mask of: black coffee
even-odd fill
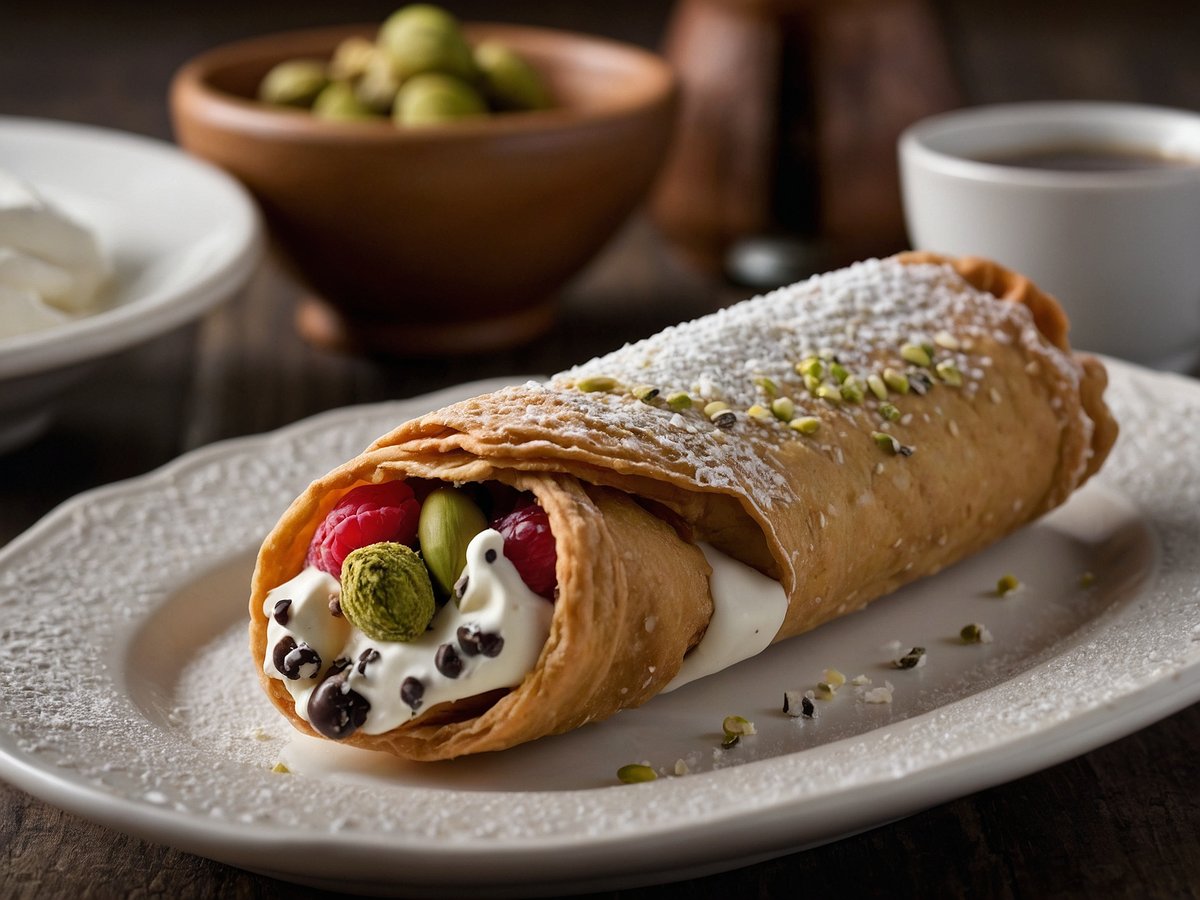
[[[1186,168],[1200,165],[1200,159],[1166,154],[1150,149],[1109,145],[1056,145],[1024,149],[985,157],[978,157],[979,161],[1020,168],[1060,171],[1094,172]]]

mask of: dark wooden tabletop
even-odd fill
[[[50,431],[33,443],[0,458],[0,544],[7,542],[67,497],[87,488],[146,472],[185,452],[223,438],[268,430],[331,407],[414,395],[481,377],[551,371],[748,295],[748,291],[692,271],[673,256],[644,217],[638,215],[564,293],[562,318],[550,335],[527,348],[476,358],[390,361],[345,357],[310,349],[293,334],[292,317],[301,289],[269,260],[240,294],[201,321],[107,360],[69,399]],[[612,898],[780,896],[844,897],[898,895],[1009,897],[1197,897],[1200,893],[1200,710],[1196,705],[1144,730],[1055,767],[816,849],[694,881],[604,894]],[[5,11],[0,29],[0,114],[66,119],[170,138],[164,95],[171,71],[190,55],[221,41],[290,27],[383,18],[392,4],[359,0],[323,5],[307,0],[222,5],[192,1],[158,6],[133,2],[24,4]],[[1200,8],[1190,0],[1043,4],[1034,0],[943,0],[935,5],[956,75],[969,102],[1069,98],[1129,100],[1200,109]],[[0,783],[0,896],[318,897],[324,895],[113,832]],[[634,0],[490,3],[466,0],[449,5],[467,17],[533,22],[603,33],[655,46],[671,4]]]

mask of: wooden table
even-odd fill
[[[237,298],[202,321],[110,360],[73,396],[52,430],[32,445],[0,458],[0,544],[15,536],[60,502],[80,490],[148,471],[185,451],[224,438],[271,429],[331,407],[412,395],[479,377],[552,371],[683,318],[709,312],[748,293],[691,272],[672,258],[647,222],[637,217],[565,294],[562,322],[534,347],[481,358],[389,362],[332,356],[303,346],[290,329],[298,288],[269,262]],[[612,897],[860,896],[864,895],[1196,897],[1200,889],[1200,705],[1117,742],[1036,774],[821,848],[693,882],[606,894]],[[215,42],[290,26],[383,18],[391,4],[357,0],[324,8],[306,0],[227,8],[191,1],[155,11],[140,3],[64,4],[7,15],[0,44],[0,113],[71,119],[169,138],[164,105],[166,79],[181,60]],[[965,92],[972,102],[1069,97],[1144,101],[1200,109],[1200,9],[1188,2],[1100,3],[1047,10],[1048,3],[942,0],[937,6]],[[219,896],[299,898],[324,895],[112,832],[0,784],[0,897]],[[503,18],[587,29],[653,45],[669,10],[666,2],[539,3],[529,0],[504,6]],[[468,18],[501,18],[484,0],[454,4]]]

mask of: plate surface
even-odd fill
[[[598,724],[502,753],[447,763],[411,764],[294,735],[261,695],[245,645],[245,596],[258,542],[299,489],[403,419],[499,384],[478,383],[407,401],[333,411],[274,433],[211,445],[149,475],[79,495],[0,551],[0,776],[46,800],[121,830],[273,876],[341,890],[409,894],[455,891],[516,895],[610,888],[701,875],[810,846],[1042,768],[1131,732],[1200,699],[1200,461],[1181,439],[1200,425],[1200,383],[1110,361],[1111,399],[1124,432],[1103,474],[1060,510],[973,559],[731,669]],[[891,704],[873,703],[848,684],[809,721],[781,713],[782,691],[812,688],[828,666],[895,686]],[[689,774],[638,785],[616,785],[614,771],[629,761],[646,761],[668,777],[679,759]],[[753,720],[759,732],[728,751],[719,749],[721,718],[733,712]],[[926,666],[899,672],[889,661],[915,644],[928,649]],[[957,631],[972,620],[987,625],[994,642],[964,646]],[[1003,600],[994,595],[996,579],[1015,573],[1024,586]],[[282,760],[294,775],[269,771]]]
[[[48,419],[46,404],[84,374],[80,366],[165,332],[195,318],[245,284],[262,255],[262,236],[257,209],[245,190],[230,176],[166,143],[126,133],[77,124],[0,116],[0,166],[31,183],[41,194],[95,233],[115,272],[97,311],[52,329],[0,339],[0,446],[12,446],[34,435]]]

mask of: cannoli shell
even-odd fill
[[[538,384],[517,386],[464,401],[402,425],[348,463],[315,482],[289,508],[260,549],[250,597],[251,649],[260,667],[266,644],[265,594],[300,571],[314,530],[341,495],[359,484],[412,477],[459,483],[496,480],[533,493],[547,512],[556,539],[558,590],[550,636],[534,669],[514,690],[442,705],[385,734],[354,733],[347,742],[415,760],[434,760],[499,749],[568,730],[645,702],[663,689],[704,633],[713,610],[701,540],[779,580],[788,595],[788,612],[775,640],[800,634],[975,552],[1060,504],[1098,469],[1116,438],[1117,427],[1102,398],[1107,376],[1099,360],[1070,354],[1066,319],[1057,302],[1022,276],[986,260],[912,253],[862,264],[671,330]],[[858,372],[908,366],[898,355],[907,335],[936,334],[955,351],[938,349],[964,376],[958,387],[935,376],[927,392],[889,396],[905,418],[885,425],[875,398],[833,404],[809,396],[793,367],[793,356],[822,338]],[[746,414],[765,381],[821,423],[816,434],[801,434],[781,421]],[[728,430],[716,427],[699,407],[674,411],[662,399],[671,388],[728,399],[736,421]],[[273,703],[302,731],[312,734],[281,681],[263,675],[262,682]],[[644,403],[630,389],[651,376],[662,382],[660,397]],[[871,436],[885,429],[912,454],[891,454]],[[612,391],[584,391],[579,385],[599,374],[618,382]]]

